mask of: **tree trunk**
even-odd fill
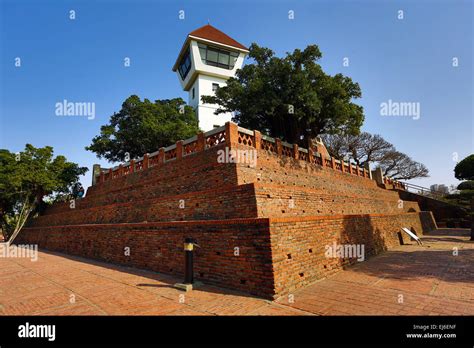
[[[12,234],[7,241],[8,245],[12,244],[14,240],[20,232],[26,222],[27,221],[30,214],[33,210],[35,206],[35,201],[33,201],[30,205],[29,201],[29,197],[27,196],[20,212],[18,215],[16,224]]]

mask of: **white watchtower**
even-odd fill
[[[200,98],[205,95],[213,95],[218,88],[225,85],[228,78],[235,76],[237,69],[241,68],[245,57],[249,52],[247,48],[219,30],[208,24],[189,33],[183,45],[179,55],[173,67],[173,71],[177,72],[178,77],[183,89],[189,93],[189,105],[194,108],[202,131],[207,131],[222,125],[226,122],[231,120],[232,114],[230,113],[215,115],[214,112],[219,106],[215,104],[204,104]]]

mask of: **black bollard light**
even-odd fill
[[[201,285],[200,281],[194,282],[193,276],[194,272],[193,267],[193,254],[194,246],[200,247],[193,238],[187,237],[184,242],[185,262],[185,266],[184,283],[176,283],[174,286],[179,289],[183,290],[187,292],[193,290],[193,288]]]
[[[185,275],[184,284],[193,284],[193,256],[194,240],[191,238],[185,238],[184,248],[185,254]]]

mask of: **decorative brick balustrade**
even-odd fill
[[[261,150],[267,151],[281,157],[285,156],[304,161],[345,173],[370,179],[370,172],[365,168],[361,168],[351,163],[338,160],[334,158],[324,156],[310,147],[309,149],[301,148],[296,144],[289,144],[277,138],[273,138],[262,134],[258,131],[252,131],[238,126],[234,123],[228,122],[223,126],[219,127],[205,133],[200,133],[193,137],[183,141],[179,141],[175,144],[159,150],[113,168],[107,169],[101,169],[100,173],[97,177],[96,183],[100,183],[136,172],[140,172],[149,168],[155,166],[174,160],[180,160],[185,157],[193,154],[225,143],[230,147],[237,144],[251,147]],[[403,184],[385,177],[385,183],[392,185],[395,188],[404,189]]]
[[[384,184],[388,185],[392,185],[394,189],[397,189],[406,190],[406,188],[404,184],[395,180],[392,179],[388,177],[384,177]]]

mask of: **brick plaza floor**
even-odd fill
[[[398,247],[296,291],[289,296],[284,296],[275,301],[268,301],[230,290],[207,285],[186,294],[172,286],[181,279],[166,275],[119,266],[93,260],[56,253],[41,251],[37,262],[24,258],[0,258],[0,315],[7,315],[474,315],[474,242],[469,241],[469,230],[441,229],[423,237],[423,247],[412,244]]]

